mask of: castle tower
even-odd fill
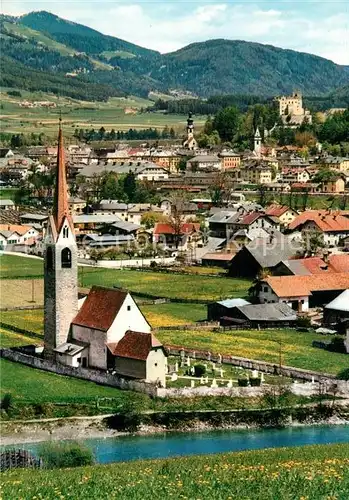
[[[258,126],[257,128],[254,137],[254,152],[258,155],[260,155],[261,151],[262,143],[262,139],[259,130]]]
[[[188,116],[187,123],[187,127],[186,129],[187,133],[187,137],[183,144],[183,146],[190,150],[194,150],[197,146],[197,142],[194,137],[194,121],[192,117],[192,113],[190,112]]]
[[[44,352],[46,357],[53,357],[53,349],[67,341],[71,322],[78,312],[78,303],[77,250],[73,223],[69,212],[68,201],[68,193],[61,121],[59,127],[56,179],[53,210],[50,216],[44,241],[45,245],[44,264]]]

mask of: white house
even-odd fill
[[[81,366],[89,366],[101,369],[107,369],[107,344],[118,343],[128,330],[139,332],[150,333],[151,327],[128,292],[117,289],[111,289],[94,286],[84,301],[78,313],[72,322],[70,334],[68,338],[68,344],[71,350],[62,351],[62,346],[58,346],[57,353],[61,362],[69,361],[68,365],[75,366],[81,362]],[[84,350],[79,350],[78,347],[84,347]],[[66,358],[68,354],[70,361]]]
[[[222,160],[218,156],[214,155],[198,155],[188,160],[186,165],[187,169],[191,171],[210,170],[218,171],[222,169]]]

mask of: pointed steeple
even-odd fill
[[[258,126],[255,132],[255,138],[261,138],[261,136]]]
[[[63,135],[61,121],[62,121],[60,116],[59,123],[58,145],[57,158],[56,181],[54,196],[53,216],[57,232],[58,234],[62,227],[65,218],[68,218],[71,228],[72,226],[69,210],[68,197],[68,189],[66,175],[66,170],[64,149],[63,142]]]

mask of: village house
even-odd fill
[[[216,155],[208,154],[206,155],[198,155],[188,160],[186,165],[187,171],[193,172],[202,171],[218,171],[222,169],[222,160]]]
[[[321,191],[325,193],[344,193],[345,191],[345,177],[342,175],[337,175],[339,176],[335,176],[330,180],[321,183]]]
[[[224,150],[219,153],[219,158],[221,158],[222,166],[222,170],[226,171],[232,169],[239,168],[241,164],[241,156],[238,154],[232,151],[231,151]]]
[[[286,205],[280,205],[272,204],[265,210],[265,214],[277,219],[282,226],[286,227],[299,215],[298,212],[291,208]]]
[[[114,200],[102,200],[98,205],[93,207],[95,214],[104,215],[117,215],[119,219],[125,222],[131,222],[140,226],[143,214],[149,212],[154,212],[160,214],[164,213],[163,209],[155,205],[149,203],[139,204],[132,204],[120,203]]]
[[[22,245],[28,246],[34,244],[37,237],[38,237],[39,233],[36,229],[31,226],[27,226],[14,224],[0,224],[0,250],[5,250],[7,246]]]
[[[288,168],[286,167],[281,170],[280,179],[281,182],[290,184],[299,182],[304,183],[309,182],[311,177],[309,173],[306,169],[302,168]]]
[[[266,271],[273,272],[275,268],[281,261],[289,259],[296,256],[302,249],[302,245],[298,242],[277,232],[268,238],[257,238],[247,245],[238,251],[232,260],[229,266],[229,276],[238,277],[255,278],[261,272]]]
[[[349,289],[346,289],[338,296],[324,307],[324,312],[323,321],[325,325],[333,327],[339,327],[340,329],[341,324],[345,322],[348,323],[349,319]],[[347,350],[349,353],[349,344]]]
[[[101,228],[107,225],[110,225],[116,222],[120,222],[121,220],[117,215],[113,215],[89,214],[84,214],[80,215],[74,215],[72,221],[76,234],[87,234],[96,232],[98,233]]]
[[[345,254],[334,254],[329,256],[325,253],[323,257],[309,257],[301,259],[295,259],[283,260],[274,268],[273,275],[277,276],[292,275],[296,275],[305,276],[313,274],[321,274],[349,272],[349,255]]]
[[[258,297],[261,304],[278,302],[287,304],[295,310],[299,312],[307,312],[309,308],[322,306],[337,297],[341,292],[349,287],[349,273],[333,273],[328,275],[314,274],[307,276],[271,276],[265,279],[260,280],[258,288]]]
[[[15,205],[13,201],[9,199],[0,199],[0,210],[13,210],[15,207]]]
[[[200,223],[182,223],[178,231],[173,225],[166,223],[157,223],[154,228],[153,235],[153,240],[155,243],[163,245],[165,250],[186,251],[191,247],[202,246],[202,235],[200,231]]]
[[[76,197],[70,197],[68,201],[69,209],[72,215],[83,213],[84,209],[85,209],[87,204],[86,201],[80,198]]]
[[[247,183],[256,184],[267,184],[272,182],[273,178],[273,172],[272,168],[268,165],[258,164],[254,163],[250,163],[242,166],[240,172],[242,181]]]
[[[159,166],[164,168],[167,172],[174,173],[174,174],[178,172],[181,159],[181,156],[171,151],[154,151],[151,155],[149,159]]]
[[[328,168],[336,170],[340,172],[344,172],[349,171],[349,158],[347,157],[337,157],[329,156],[321,160],[321,163]]]
[[[317,232],[321,233],[323,236],[324,244],[329,247],[334,247],[339,246],[344,239],[349,236],[349,219],[343,216],[340,211],[322,210],[309,210],[302,213],[294,219],[289,226],[290,231],[301,231],[306,242],[307,234]]]

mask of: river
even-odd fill
[[[222,453],[247,450],[319,444],[325,444],[349,442],[349,426],[345,425],[329,426],[295,427],[279,429],[218,431],[169,433],[142,436],[138,435],[124,436],[115,438],[95,439],[88,439],[81,441],[92,449],[97,463],[108,463],[141,459],[150,459],[203,454]],[[31,444],[16,445],[15,448],[27,449],[35,454],[42,443],[29,443]]]

